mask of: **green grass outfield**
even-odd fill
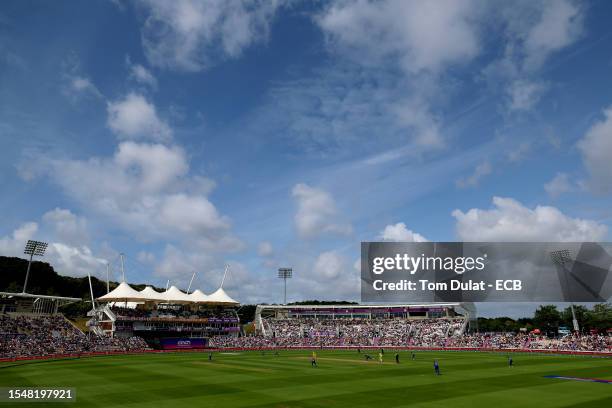
[[[577,356],[514,354],[515,367],[508,368],[505,354],[466,352],[417,352],[417,359],[411,362],[409,352],[400,352],[401,364],[395,364],[392,351],[387,349],[383,365],[375,361],[366,362],[356,351],[317,351],[319,368],[310,367],[310,351],[280,351],[277,357],[271,352],[214,353],[213,362],[208,362],[208,353],[169,353],[94,357],[79,359],[32,362],[0,363],[0,387],[75,387],[77,394],[77,403],[58,403],[53,405],[67,407],[279,407],[447,407],[539,407],[612,407],[612,384],[543,378],[552,375],[612,379],[612,359]],[[39,407],[48,405],[39,403],[0,403],[0,406]],[[433,361],[436,357],[440,362],[442,376],[433,376]]]

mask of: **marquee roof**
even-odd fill
[[[211,295],[207,295],[200,290],[195,290],[193,293],[189,294],[183,292],[175,286],[171,286],[167,291],[161,293],[148,286],[140,291],[135,290],[125,282],[121,282],[117,287],[110,292],[96,299],[105,302],[141,302],[150,301],[157,302],[186,304],[193,303],[209,304],[230,305],[239,305],[239,301],[232,299],[221,287]]]
[[[164,294],[159,292],[158,292],[150,286],[147,286],[142,290],[140,292],[141,295],[145,296],[146,300],[151,301],[164,301],[165,299]]]
[[[210,303],[234,305],[238,305],[240,303],[239,302],[231,298],[223,289],[224,288],[219,288],[218,290],[213,293],[209,296],[209,301]]]
[[[168,290],[162,293],[163,300],[169,303],[193,303],[192,299],[185,293],[180,290],[175,286],[171,286]]]
[[[103,301],[141,301],[146,300],[146,296],[130,287],[126,282],[121,282],[117,287],[110,292],[98,298],[98,300]]]
[[[198,289],[193,292],[193,293],[189,294],[189,296],[192,302],[201,303],[209,303],[210,301],[210,297],[202,292],[202,291]]]

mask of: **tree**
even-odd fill
[[[595,329],[599,331],[604,331],[612,327],[612,305],[607,303],[595,304],[591,312],[590,310],[587,315],[588,325],[589,323],[589,329]]]
[[[478,320],[478,330],[481,332],[517,332],[522,326],[513,319],[509,317],[487,318],[480,317]]]
[[[554,305],[542,305],[535,311],[534,318],[534,323],[538,328],[543,329],[546,333],[557,332],[559,325],[561,321],[561,315],[556,306]]]
[[[588,308],[582,305],[575,305],[574,308],[576,318],[581,328],[587,328],[587,315],[589,312]],[[573,319],[571,309],[571,307],[566,307],[561,313],[561,321],[563,325],[573,330]]]
[[[242,323],[246,323],[254,321],[255,317],[256,305],[243,305],[238,309],[237,313]]]

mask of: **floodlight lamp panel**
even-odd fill
[[[25,247],[24,252],[25,254],[41,256],[45,254],[44,253],[48,245],[48,243],[39,241],[32,240],[28,240]]]
[[[555,264],[559,265],[563,265],[566,263],[571,262],[571,255],[569,250],[565,249],[565,250],[552,251],[550,254],[551,259]]]

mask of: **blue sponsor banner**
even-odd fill
[[[207,339],[203,338],[161,338],[160,341],[161,347],[164,349],[196,349],[205,348],[207,345]]]

